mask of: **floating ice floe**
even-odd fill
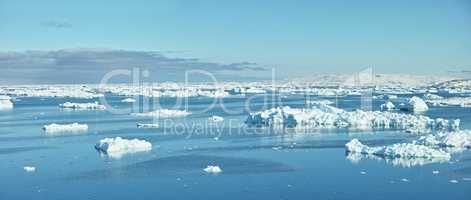
[[[126,98],[120,101],[122,102],[129,103],[133,103],[137,101],[133,98]]]
[[[37,169],[33,166],[24,166],[23,169],[27,172],[33,172]]]
[[[191,114],[192,113],[184,110],[175,110],[163,109],[159,109],[151,112],[141,113],[131,113],[131,115],[142,117],[164,118],[184,117]]]
[[[64,103],[59,105],[59,107],[69,109],[86,110],[105,110],[106,108],[106,106],[102,105],[97,102],[91,103],[76,103],[66,102]]]
[[[153,148],[151,143],[144,140],[134,139],[124,139],[120,137],[115,137],[117,138],[106,138],[101,140],[95,145],[95,149],[99,151],[100,152],[104,153],[113,158],[120,158],[125,154],[141,152],[149,151]]]
[[[435,94],[428,93],[426,94],[422,97],[426,100],[434,100],[443,99],[443,97]]]
[[[424,100],[416,96],[414,96],[410,98],[407,103],[401,105],[400,109],[405,111],[416,112],[424,112],[428,110],[428,107]]]
[[[28,86],[11,86],[0,88],[0,93],[10,95],[16,96],[37,97],[57,97],[64,98],[62,97],[77,98],[81,98],[88,99],[105,96],[103,94],[95,93],[91,87],[83,85],[30,85]]]
[[[215,116],[210,117],[208,120],[212,122],[220,122],[224,121],[224,118],[223,117],[214,115]]]
[[[345,145],[348,152],[359,153],[363,154],[374,155],[391,158],[425,158],[429,159],[434,158],[441,158],[450,159],[451,157],[450,153],[446,152],[442,150],[433,148],[428,146],[410,143],[400,143],[386,146],[370,147],[361,143],[358,139],[353,139]]]
[[[467,107],[471,107],[471,97],[451,97],[453,98],[449,98],[437,99],[427,100],[427,104],[428,103],[433,106],[439,106],[443,107],[448,106],[454,106]]]
[[[205,172],[210,173],[215,173],[213,174],[221,173],[222,171],[220,167],[218,166],[214,166],[211,165],[207,166],[204,170]]]
[[[159,124],[149,123],[137,123],[137,128],[159,128],[160,126]]]
[[[421,136],[418,140],[415,141],[415,143],[423,145],[431,146],[444,147],[466,148],[471,148],[471,131],[469,130],[462,130],[464,131],[459,131],[444,133],[430,134],[425,136]]]
[[[366,111],[358,110],[349,112],[338,108],[323,104],[320,104],[308,109],[299,109],[287,107],[279,107],[259,112],[249,114],[245,122],[248,126],[281,126],[294,127],[319,128],[345,128],[368,129],[374,128],[407,129],[413,128],[417,132],[423,132],[429,128],[441,129],[456,128],[452,125],[459,125],[459,121],[450,122],[444,119],[432,119],[426,116],[403,113],[372,111]]]
[[[59,124],[51,123],[53,124],[45,125],[43,128],[43,130],[47,133],[54,133],[73,132],[86,132],[88,129],[88,125],[86,124],[73,123],[71,124]]]
[[[316,105],[321,104],[330,105],[335,103],[329,100],[324,99],[322,100],[309,100],[305,102],[309,105]]]
[[[389,101],[381,105],[380,106],[380,110],[384,111],[388,111],[393,110],[395,109],[395,105],[391,102]]]
[[[0,96],[0,110],[4,110],[11,109],[13,108],[13,104],[10,97],[9,96],[1,95]]]

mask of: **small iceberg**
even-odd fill
[[[424,100],[416,96],[414,96],[410,98],[407,103],[401,105],[400,109],[404,111],[415,112],[424,112],[428,110],[428,107]]]
[[[426,94],[422,97],[426,100],[434,100],[443,99],[443,97],[435,94],[428,93]]]
[[[159,124],[147,123],[137,123],[137,128],[159,128],[160,126]]]
[[[214,166],[211,165],[207,166],[204,170],[205,172],[209,173],[218,174],[216,173],[221,173],[222,171],[222,169],[218,166]]]
[[[36,168],[33,166],[24,166],[23,169],[27,172],[32,172],[36,171]]]
[[[59,107],[67,109],[85,110],[105,110],[107,106],[101,105],[97,102],[91,103],[78,103],[66,102],[64,103],[59,105]]]
[[[395,105],[391,102],[389,101],[381,105],[380,106],[380,110],[383,111],[390,111],[395,109]]]
[[[120,158],[125,154],[150,151],[152,149],[152,145],[151,143],[144,140],[134,139],[124,139],[120,137],[115,137],[117,138],[106,138],[101,140],[95,145],[95,149],[102,153],[109,155],[110,157],[119,159]]]
[[[423,145],[410,143],[400,143],[386,146],[370,147],[361,143],[358,139],[353,139],[345,145],[348,152],[366,154],[371,155],[375,155],[383,157],[392,158],[428,158],[426,159],[441,158],[450,159],[451,157],[450,153],[444,151],[439,149],[435,149],[431,147]]]
[[[208,120],[212,122],[220,122],[224,121],[224,118],[220,116],[215,116],[215,115],[211,117],[208,119]]]
[[[13,104],[11,100],[11,97],[3,95],[0,95],[0,110],[8,110],[13,108]]]
[[[123,102],[128,103],[132,103],[136,102],[136,100],[132,98],[126,98],[120,101]]]
[[[73,123],[71,124],[61,124],[51,123],[53,124],[45,125],[43,128],[43,129],[46,133],[50,133],[50,134],[54,133],[73,132],[86,132],[88,129],[88,125],[86,124]]]
[[[191,114],[192,113],[184,110],[177,110],[163,109],[159,109],[151,112],[141,113],[132,113],[130,114],[134,116],[145,117],[164,118],[171,118],[180,117],[184,117]]]

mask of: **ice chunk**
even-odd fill
[[[214,122],[220,122],[224,121],[224,118],[223,117],[214,115],[215,116],[210,117],[209,120],[209,121]]]
[[[33,172],[37,169],[33,166],[24,166],[23,169],[27,172]]]
[[[87,110],[85,109],[94,110],[104,110],[107,108],[103,105],[101,105],[97,102],[91,103],[77,103],[65,102],[67,103],[60,104],[59,107],[64,108],[70,109]]]
[[[395,106],[392,102],[389,101],[385,103],[380,106],[380,110],[385,111],[394,110]]]
[[[125,154],[132,153],[149,151],[153,148],[151,143],[144,140],[134,139],[124,139],[120,137],[115,137],[117,138],[106,138],[101,140],[95,145],[95,149],[99,150],[98,151],[106,154],[113,158],[120,158]]]
[[[408,102],[402,105],[400,109],[405,111],[416,112],[424,112],[428,110],[428,107],[426,103],[420,98],[416,96],[412,96],[414,97],[410,98]]]
[[[136,102],[136,100],[132,98],[126,98],[122,100],[121,101],[121,102],[130,103]]]
[[[457,180],[453,179],[448,182],[453,183],[455,184],[460,182],[457,181]]]
[[[137,128],[159,128],[160,126],[159,124],[147,123],[137,123]]]
[[[154,111],[145,113],[131,113],[131,115],[142,117],[143,117],[165,118],[184,117],[186,116],[191,114],[192,113],[184,110],[177,110],[163,109],[159,109]]]
[[[61,124],[51,123],[53,124],[45,125],[43,128],[43,130],[47,133],[53,134],[53,133],[72,132],[86,132],[88,129],[88,125],[86,124],[73,123],[71,124]]]
[[[10,97],[9,96],[1,95],[0,96],[0,110],[8,110],[13,108],[13,104]]]
[[[424,145],[415,144],[411,143],[400,143],[386,146],[370,147],[361,143],[358,139],[353,139],[345,145],[348,152],[352,152],[365,154],[382,156],[386,157],[395,158],[399,157],[404,158],[445,158],[449,159],[451,156],[450,154],[444,151],[437,149],[432,148]]]
[[[220,167],[218,166],[214,166],[211,165],[207,166],[204,170],[205,172],[210,173],[215,173],[213,174],[221,173],[222,171]]]

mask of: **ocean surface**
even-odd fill
[[[183,104],[174,98],[162,98],[158,100],[160,105],[165,108],[187,109],[195,114],[169,120],[156,120],[103,110],[71,110],[58,108],[58,104],[66,102],[93,102],[99,99],[89,100],[80,99],[16,97],[14,110],[0,111],[0,199],[42,199],[46,200],[63,199],[194,199],[351,199],[442,199],[471,200],[471,149],[453,155],[451,161],[430,163],[426,160],[408,159],[387,160],[382,158],[348,154],[344,145],[354,137],[369,145],[382,145],[400,142],[408,142],[420,136],[400,130],[364,130],[330,129],[305,130],[245,127],[244,122],[248,114],[246,105],[255,111],[281,104],[296,107],[305,107],[306,96],[283,96],[277,100],[254,97],[229,97],[218,101],[213,107],[214,98],[191,98]],[[138,138],[151,142],[154,148],[150,151],[123,155],[119,158],[101,154],[93,148],[100,139],[119,136],[125,138]],[[461,119],[461,129],[471,129],[471,108],[449,107],[433,107],[424,114],[432,118]],[[87,123],[90,129],[84,133],[49,135],[42,130],[43,126],[52,123],[75,123]],[[336,102],[336,106],[348,110],[360,109],[361,102],[359,97],[325,98]],[[111,106],[122,109],[129,108],[133,112],[140,112],[141,106],[120,102],[125,98],[107,94],[106,99]],[[203,169],[209,165],[219,165],[223,171],[218,174],[206,173]],[[159,123],[162,128],[150,129],[137,128],[136,123]],[[223,116],[225,120],[221,123],[208,122],[208,117],[213,115]],[[377,109],[385,100],[374,100],[372,108]],[[25,172],[24,165],[37,167],[34,172]]]

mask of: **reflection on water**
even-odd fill
[[[433,158],[405,158],[399,157],[395,158],[385,157],[374,155],[365,154],[348,152],[345,158],[355,164],[359,163],[361,160],[365,159],[376,160],[380,161],[384,160],[386,163],[391,164],[394,166],[403,167],[408,167],[408,168],[417,166],[421,166],[434,163],[445,163],[450,161],[450,158],[443,158],[439,157]]]

